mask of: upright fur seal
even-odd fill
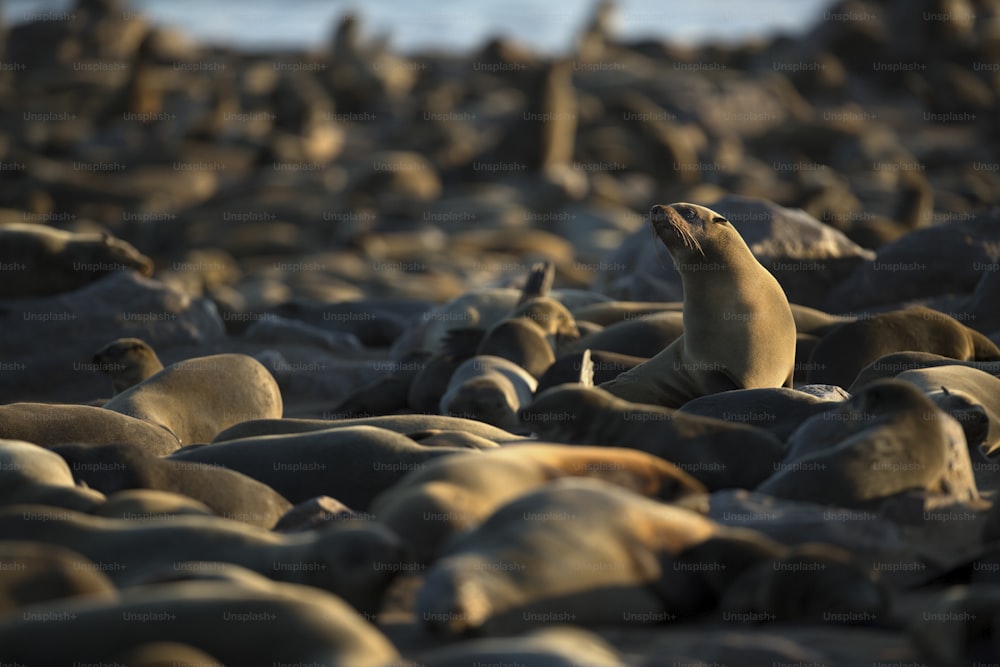
[[[674,258],[681,276],[685,297],[683,315],[684,333],[655,357],[600,387],[629,401],[679,407],[693,398],[730,389],[791,386],[795,359],[796,326],[788,301],[778,281],[757,261],[744,240],[728,220],[708,208],[686,203],[653,206],[650,213],[653,229]]]

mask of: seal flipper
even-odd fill
[[[588,347],[583,353],[580,363],[580,373],[578,381],[580,385],[587,387],[591,387],[595,386],[594,381],[594,365],[591,356],[591,352]]]
[[[702,384],[707,394],[713,394],[731,390],[744,389],[745,387],[735,380],[728,370],[723,368],[709,373],[707,371],[702,378]]]
[[[551,290],[554,279],[554,265],[551,261],[547,260],[532,266],[531,272],[528,276],[525,284],[522,290],[518,305],[522,304],[534,298],[548,295]]]

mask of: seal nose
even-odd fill
[[[651,221],[655,226],[667,222],[669,216],[668,207],[664,205],[654,205],[650,210],[650,217]]]

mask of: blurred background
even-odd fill
[[[886,307],[874,290],[854,288],[848,277],[871,266],[876,253],[917,229],[947,224],[995,226],[1000,194],[1000,2],[993,0],[791,0],[694,2],[566,0],[553,10],[525,0],[348,3],[233,1],[6,0],[0,43],[0,225],[43,225],[75,233],[111,233],[148,258],[152,278],[113,276],[69,272],[71,288],[94,281],[85,306],[80,291],[42,296],[24,273],[7,274],[6,295],[43,300],[1,304],[0,359],[46,371],[0,374],[0,400],[85,400],[99,394],[104,380],[74,372],[73,365],[116,337],[135,336],[150,342],[167,362],[209,350],[258,349],[270,339],[263,325],[309,328],[297,334],[320,342],[282,353],[288,374],[271,364],[289,402],[336,396],[368,376],[330,373],[344,360],[397,358],[408,350],[402,341],[428,309],[478,288],[519,286],[534,263],[548,260],[555,268],[555,288],[630,300],[677,301],[683,297],[679,276],[647,223],[650,205],[680,201],[703,203],[731,218],[795,303],[836,312]],[[966,295],[978,284],[982,267],[945,265],[926,275],[934,296]],[[77,319],[39,324],[19,312],[64,312],[71,305]],[[38,339],[49,336],[75,341],[57,356],[39,350]],[[122,303],[142,317],[120,318]],[[0,256],[0,268],[18,260]]]
[[[594,0],[566,0],[546,6],[531,0],[443,0],[432,5],[404,0],[378,0],[361,4],[332,0],[219,0],[207,3],[196,0],[134,0],[128,7],[142,12],[158,24],[176,26],[198,40],[242,48],[319,48],[328,38],[332,26],[345,13],[358,14],[371,33],[389,36],[394,47],[404,52],[428,50],[472,50],[493,36],[514,38],[544,53],[566,52],[593,10]],[[829,0],[762,0],[750,3],[739,0],[709,0],[701,2],[664,2],[660,0],[621,0],[615,28],[621,38],[667,38],[681,41],[734,40],[773,35],[778,32],[800,33],[819,18]],[[74,0],[6,0],[2,12],[7,23],[23,22],[40,13],[68,11]]]

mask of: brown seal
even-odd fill
[[[505,358],[489,355],[477,355],[460,364],[453,373],[446,391],[440,400],[440,413],[447,415],[475,419],[509,431],[519,429],[518,411],[530,402],[538,381],[522,367]]]
[[[0,405],[0,438],[22,440],[44,447],[70,443],[95,444],[127,443],[139,446],[156,455],[164,455],[176,450],[181,446],[176,436],[161,426],[99,407],[70,404],[57,404],[24,402]]]
[[[113,584],[94,563],[69,549],[33,542],[9,540],[0,541],[0,561],[4,565],[0,570],[0,620],[11,615],[23,606],[85,595],[91,600],[114,600],[118,595]]]
[[[822,337],[809,357],[807,379],[808,383],[831,384],[849,388],[863,369],[880,358],[896,352],[927,352],[954,358],[961,361],[1000,361],[1000,349],[987,337],[944,313],[920,305],[877,314],[838,326]]]
[[[115,271],[133,269],[145,276],[153,275],[153,263],[130,244],[107,234],[81,233],[68,232],[40,224],[8,223],[0,226],[0,264],[17,267],[13,276],[0,284],[0,298],[14,298],[50,295],[73,290],[88,284],[102,276]]]
[[[109,400],[102,408],[159,425],[170,432],[183,444],[207,443],[227,427],[247,420],[281,417],[283,408],[282,398],[276,381],[266,367],[249,355],[231,353],[192,358],[175,363]]]
[[[142,489],[166,491],[177,493],[202,502],[218,515],[270,529],[292,506],[284,497],[266,485],[236,471],[213,466],[172,460],[158,457],[138,447],[125,444],[104,445],[59,445],[52,450],[67,461],[77,481],[106,494],[110,494],[129,489]]]
[[[686,414],[660,406],[636,404],[618,398],[598,387],[563,385],[545,391],[520,413],[521,420],[541,438],[549,441],[634,448],[650,453],[673,463],[712,490],[724,488],[753,488],[774,472],[774,465],[783,458],[785,448],[781,441],[762,429],[712,418]]]
[[[414,557],[421,562],[431,562],[448,538],[479,524],[500,505],[555,479],[571,476],[599,478],[643,495],[669,501],[690,494],[705,493],[704,486],[672,464],[646,453],[627,449],[532,443],[506,446],[473,456],[453,455],[428,462],[425,467],[408,475],[373,501],[370,512],[404,539]]]
[[[476,420],[433,414],[402,414],[348,419],[316,419],[294,418],[249,420],[235,425],[220,433],[212,442],[221,442],[264,435],[276,435],[308,432],[353,426],[373,426],[403,434],[418,433],[433,429],[448,431],[459,431],[497,442],[507,442],[521,439],[521,437],[485,423]]]
[[[849,400],[804,422],[790,438],[788,455],[775,469],[776,473],[757,488],[758,492],[788,499],[841,507],[863,507],[902,492],[914,489],[948,495],[961,502],[979,498],[967,445],[959,424],[940,409],[915,386],[896,380],[881,380],[867,386]]]
[[[359,523],[294,535],[282,535],[244,523],[211,516],[177,515],[165,520],[136,521],[98,517],[67,510],[34,505],[0,508],[0,532],[5,538],[46,543],[72,549],[97,564],[116,585],[124,587],[140,584],[158,570],[180,569],[186,561],[210,561],[235,564],[277,580],[314,586],[337,594],[360,610],[374,613],[403,556],[399,539],[386,528],[372,523]]]
[[[300,503],[317,496],[327,495],[335,498],[354,510],[365,510],[373,498],[411,471],[420,468],[431,459],[455,453],[477,452],[471,449],[424,446],[401,434],[377,427],[362,425],[307,432],[253,437],[182,449],[169,457],[168,461],[217,465],[236,471],[265,484],[293,503]]]
[[[655,357],[601,386],[608,392],[630,401],[678,408],[692,398],[731,389],[791,386],[795,357],[796,326],[788,301],[779,283],[757,260],[743,239],[730,222],[710,209],[686,203],[658,205],[651,209],[650,215],[654,230],[674,258],[682,279],[685,297],[683,315],[684,333]]]
[[[226,665],[322,664],[379,667],[400,659],[391,643],[340,599],[312,587],[268,581],[261,576],[240,585],[227,581],[195,581],[146,586],[123,592],[119,600],[75,600],[36,605],[0,623],[0,640],[6,661],[28,665],[123,664],[118,660],[145,645],[159,641],[187,646],[208,655]],[[192,664],[184,662],[167,662],[171,665]],[[191,656],[190,650],[179,655]]]
[[[433,563],[417,596],[419,619],[432,630],[452,635],[473,632],[485,634],[511,634],[546,623],[570,623],[580,626],[646,624],[686,618],[713,608],[718,591],[756,561],[782,553],[783,547],[753,530],[723,526],[695,512],[644,497],[599,479],[572,478],[555,480],[502,506],[477,528],[452,540],[442,557]]]
[[[156,374],[164,368],[154,350],[147,343],[137,338],[119,338],[106,345],[96,352],[92,361],[98,365],[100,370],[112,379],[114,394],[118,394]]]

